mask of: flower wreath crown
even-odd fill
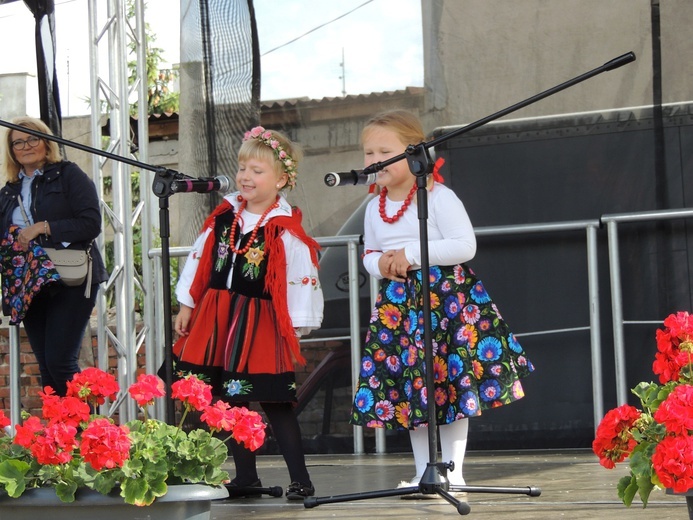
[[[251,139],[257,139],[274,151],[276,159],[283,164],[284,171],[288,177],[287,185],[293,190],[296,184],[297,171],[294,160],[288,152],[286,152],[277,139],[273,137],[272,132],[261,126],[257,126],[246,132],[242,141],[247,141]]]

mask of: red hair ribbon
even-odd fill
[[[445,181],[439,171],[445,163],[445,159],[442,157],[438,157],[440,158],[437,158],[434,164],[433,173],[433,180],[439,183],[443,183]]]
[[[433,174],[433,178],[435,182],[441,183],[445,182],[443,178],[439,171],[445,163],[445,159],[443,157],[439,157],[434,163]],[[377,185],[374,183],[370,185],[368,193],[371,194],[375,192]]]

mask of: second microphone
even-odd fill
[[[190,192],[203,193],[207,193],[219,191],[224,193],[230,191],[230,181],[228,177],[222,176],[211,178],[206,178],[188,179],[174,180],[171,184],[171,191],[175,193],[185,193]]]
[[[325,175],[324,181],[326,185],[330,187],[352,185],[370,185],[376,182],[377,173],[365,174],[361,171],[356,170],[352,170],[349,172],[331,172]]]

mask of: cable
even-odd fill
[[[309,34],[330,24],[352,13],[370,3],[374,0],[368,0],[362,4],[330,21],[324,23],[291,40],[270,50],[265,52],[260,56],[264,56],[290,44],[308,35]]]

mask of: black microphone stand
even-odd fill
[[[416,178],[421,262],[425,367],[433,367],[430,306],[430,290],[427,282],[430,278],[427,219],[428,212],[427,175],[432,172],[433,164],[428,149],[452,138],[526,106],[603,72],[612,70],[635,60],[635,53],[629,52],[612,60],[597,68],[482,119],[427,142],[408,146],[404,153],[382,162],[376,163],[362,170],[361,175],[369,175],[381,170],[388,165],[406,158],[410,170]],[[450,486],[446,476],[448,469],[454,470],[454,462],[437,462],[437,428],[435,422],[436,412],[435,399],[428,398],[428,419],[429,462],[418,485],[401,488],[327,497],[307,497],[304,501],[304,508],[312,508],[321,504],[334,503],[373,498],[400,496],[419,493],[431,495],[437,494],[456,507],[459,515],[468,515],[472,510],[468,503],[457,500],[449,491],[486,493],[523,494],[534,497],[541,495],[541,489],[533,486],[524,487],[470,486]],[[427,368],[425,382],[428,396],[433,396],[435,391],[433,370]]]
[[[98,155],[142,169],[155,172],[155,176],[152,185],[153,192],[159,199],[159,216],[160,234],[162,249],[162,285],[164,312],[164,370],[167,395],[166,406],[166,423],[175,424],[175,410],[174,403],[171,397],[171,385],[173,381],[172,344],[172,332],[171,328],[172,314],[170,278],[170,232],[169,199],[171,195],[178,192],[174,189],[175,181],[192,180],[208,180],[210,179],[192,177],[173,170],[149,164],[101,150],[85,145],[8,122],[0,119],[0,125],[20,132],[29,134],[67,146],[81,150],[94,155]]]

